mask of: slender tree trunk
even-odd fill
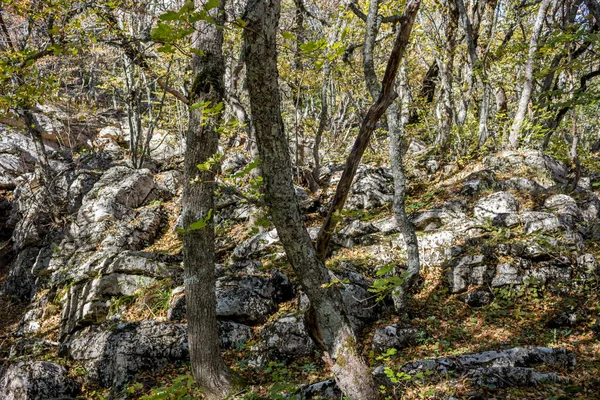
[[[446,3],[447,12],[446,19],[445,35],[444,56],[436,59],[440,73],[439,73],[441,92],[441,97],[439,105],[439,117],[440,127],[435,142],[443,152],[446,148],[451,134],[454,118],[453,83],[454,62],[456,45],[456,39],[458,27],[458,12],[454,0],[447,0]]]
[[[187,133],[184,171],[185,175],[182,208],[183,225],[185,232],[183,236],[183,249],[185,272],[186,301],[188,324],[188,335],[192,372],[197,383],[204,388],[206,399],[224,399],[232,389],[231,376],[221,357],[216,316],[215,271],[214,260],[215,252],[213,211],[214,213],[214,173],[210,171],[200,171],[196,166],[205,162],[218,151],[218,135],[216,131],[219,116],[212,117],[202,123],[202,107],[190,109],[189,128]],[[201,21],[196,23],[196,31],[193,39],[194,47],[204,55],[194,54],[192,61],[194,79],[190,97],[190,104],[209,101],[212,108],[224,100],[224,62],[222,54],[223,32],[214,24]],[[188,230],[191,224],[201,220],[207,221],[202,229]],[[214,10],[213,16],[217,21],[222,20],[223,2],[220,7]],[[200,7],[204,1],[198,1]]]
[[[544,23],[547,11],[551,3],[551,0],[542,0],[535,22],[530,40],[528,58],[525,67],[523,87],[517,111],[515,115],[509,136],[509,147],[513,149],[518,149],[521,130],[525,117],[533,90],[533,76],[535,61],[535,54],[538,48],[538,43]]]
[[[359,354],[355,337],[346,315],[346,311],[338,289],[330,284],[330,278],[323,262],[317,254],[305,227],[293,186],[289,148],[281,116],[277,61],[276,38],[280,12],[280,0],[251,0],[247,6],[245,16],[244,43],[246,50],[246,65],[252,117],[257,138],[265,187],[265,201],[270,207],[270,213],[289,260],[310,300],[317,326],[308,327],[326,350],[332,362],[332,367],[338,386],[349,399],[378,399],[378,392],[366,363]]]
[[[403,166],[404,128],[408,121],[409,94],[404,79],[403,72],[400,72],[400,107],[396,102],[392,102],[386,111],[389,137],[389,149],[391,168],[394,181],[394,193],[393,206],[396,222],[407,246],[408,266],[403,284],[394,290],[392,297],[396,311],[404,312],[407,305],[407,292],[418,276],[420,271],[420,263],[417,237],[413,226],[405,210],[406,186],[407,182]],[[378,13],[378,0],[372,0],[370,4],[367,19],[367,25],[363,50],[363,70],[367,87],[374,100],[378,98],[382,89],[376,74],[373,58],[375,43],[378,32],[378,22],[381,18]]]

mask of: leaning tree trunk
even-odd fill
[[[401,94],[400,98],[401,106],[394,102],[386,109],[386,117],[388,125],[390,162],[394,183],[394,193],[393,206],[396,222],[407,246],[408,267],[402,285],[396,288],[392,294],[395,310],[404,313],[407,305],[407,292],[419,276],[420,270],[420,263],[417,237],[413,226],[405,210],[406,188],[407,182],[403,166],[404,128],[408,121],[408,93],[404,83],[403,77],[401,77]],[[373,99],[377,99],[382,89],[376,74],[373,56],[376,38],[378,34],[378,0],[372,0],[369,7],[363,53],[363,71],[367,88]]]
[[[214,173],[210,171],[200,171],[196,165],[204,163],[218,151],[218,135],[216,128],[219,116],[213,116],[202,122],[203,107],[190,107],[189,127],[186,140],[185,161],[185,182],[182,201],[183,237],[183,251],[185,271],[185,283],[188,326],[188,337],[192,372],[197,383],[203,387],[206,398],[213,399],[223,399],[231,391],[230,374],[221,357],[216,314],[216,298],[215,289],[216,279],[214,261],[215,253],[213,212],[214,208]],[[212,107],[223,101],[224,91],[223,79],[225,68],[222,54],[223,32],[214,24],[201,21],[196,24],[193,44],[199,52],[194,54],[192,61],[194,80],[190,95],[190,104],[209,101]],[[222,19],[223,2],[219,8],[214,9],[213,17],[217,20]],[[205,221],[205,226],[194,224],[198,221]]]
[[[513,149],[517,148],[519,144],[519,137],[533,90],[533,76],[535,60],[535,54],[538,48],[538,43],[545,19],[547,11],[552,0],[543,0],[540,6],[533,29],[530,40],[528,58],[525,68],[523,88],[517,111],[515,115],[509,136],[509,147]]]
[[[289,260],[310,300],[317,326],[309,327],[318,343],[325,348],[331,361],[337,384],[349,399],[378,399],[378,392],[366,363],[359,354],[354,333],[348,320],[339,290],[330,283],[330,277],[324,263],[317,254],[305,227],[292,181],[292,170],[288,144],[281,115],[278,79],[276,40],[280,9],[280,0],[257,0],[248,2],[245,15],[244,39],[246,50],[247,84],[250,96],[251,114],[255,128],[265,188],[265,201],[270,207],[270,213]]]

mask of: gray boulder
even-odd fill
[[[149,321],[143,321],[132,323],[122,323],[112,327],[90,327],[76,333],[66,345],[66,350],[75,361],[79,362],[86,368],[89,378],[104,387],[122,387],[139,372],[150,370],[157,371],[171,363],[188,360],[189,354],[186,328],[182,325]]]
[[[475,255],[473,256],[465,256],[460,258],[451,264],[447,275],[451,290],[452,293],[458,293],[466,291],[471,285],[479,286],[488,285],[491,281],[494,275],[494,269],[484,255]]]
[[[311,355],[315,350],[315,345],[306,330],[302,316],[291,315],[287,315],[268,324],[261,330],[260,335],[263,341],[263,350],[269,359],[284,360],[292,359],[299,357]]]
[[[492,219],[500,214],[509,213],[516,213],[518,210],[518,203],[512,194],[505,192],[496,192],[477,201],[473,211],[475,217],[484,219],[487,218]]]
[[[218,321],[219,336],[221,348],[225,349],[230,348],[236,348],[239,346],[244,345],[251,339],[253,332],[251,327],[231,321]]]
[[[352,188],[345,205],[346,209],[352,210],[365,209],[367,210],[380,207],[393,202],[393,177],[388,168],[371,168],[362,165],[358,168]]]
[[[82,386],[68,375],[68,371],[63,366],[49,362],[39,361],[33,362],[21,362],[9,365],[7,369],[0,372],[0,398],[4,400],[36,400],[67,399],[74,399],[80,392]]]
[[[287,276],[277,272],[270,277],[251,276],[233,277],[224,277],[217,280],[216,288],[217,304],[217,316],[220,318],[253,325],[264,323],[270,315],[277,311],[277,303],[291,299],[294,295],[294,289]]]
[[[373,349],[378,352],[384,352],[388,349],[392,348],[399,349],[407,347],[415,344],[419,333],[417,329],[411,327],[407,328],[396,325],[381,327],[377,329],[373,337],[372,344]]]

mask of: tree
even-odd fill
[[[296,273],[311,303],[311,312],[314,316],[314,324],[310,327],[314,339],[327,351],[337,383],[346,396],[353,399],[373,399],[378,397],[378,393],[366,364],[358,352],[355,336],[349,323],[339,291],[332,283],[323,262],[333,225],[326,225],[322,228],[316,251],[305,227],[293,186],[288,145],[281,116],[277,61],[276,36],[280,10],[280,1],[274,0],[268,2],[250,1],[246,7],[244,37],[248,86],[250,95],[251,113],[255,127],[265,187],[265,202],[270,206],[270,213],[289,260]],[[333,216],[341,211],[356,169],[377,121],[396,97],[393,88],[398,67],[407,43],[420,0],[409,3],[398,32],[383,80],[382,91],[364,119],[358,138],[349,157],[332,206],[328,214],[328,221],[333,223]]]
[[[313,328],[313,334],[327,350],[338,385],[350,399],[374,399],[378,397],[378,393],[366,364],[358,352],[355,336],[349,323],[339,291],[332,283],[323,262],[317,254],[303,222],[292,179],[292,169],[288,145],[281,116],[277,61],[276,36],[280,13],[280,0],[265,1],[249,1],[245,14],[244,44],[246,49],[246,66],[252,118],[255,128],[265,189],[265,201],[270,207],[270,213],[289,260],[310,300],[318,325]]]
[[[529,44],[529,51],[527,61],[525,67],[523,87],[521,94],[517,111],[514,117],[509,136],[509,147],[513,149],[517,148],[519,144],[519,135],[524,122],[527,109],[533,90],[533,75],[535,63],[535,57],[538,47],[538,43],[542,29],[544,24],[547,11],[551,3],[551,0],[542,0],[535,22]]]
[[[192,371],[197,383],[205,389],[205,396],[209,399],[218,399],[225,398],[232,388],[232,375],[223,362],[220,351],[216,313],[216,300],[215,287],[216,281],[214,260],[215,256],[214,223],[213,215],[215,182],[214,177],[214,169],[198,167],[202,164],[212,166],[209,161],[218,151],[218,135],[217,131],[224,95],[224,74],[225,68],[222,53],[223,36],[222,27],[224,4],[209,10],[214,21],[201,20],[196,23],[193,37],[194,51],[192,62],[194,77],[190,95],[190,119],[186,140],[185,163],[184,169],[185,181],[182,203],[183,235],[183,250],[185,273],[186,302],[188,323],[188,336]],[[203,7],[209,2],[197,0],[196,7]]]

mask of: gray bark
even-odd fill
[[[326,349],[332,363],[332,368],[339,386],[346,396],[352,399],[378,399],[378,393],[368,368],[358,351],[354,334],[349,323],[339,290],[330,284],[329,273],[314,248],[303,221],[292,180],[292,169],[287,140],[281,115],[278,79],[276,38],[281,4],[278,0],[259,1],[251,0],[246,7],[244,37],[248,86],[250,96],[251,112],[257,139],[265,188],[265,201],[270,207],[271,216],[289,260],[310,300],[317,325],[309,328]]]
[[[197,383],[204,388],[206,399],[223,399],[231,391],[230,374],[221,358],[216,315],[215,272],[214,260],[215,250],[213,217],[209,217],[205,228],[185,231],[183,235],[183,250],[185,273],[186,302],[188,322],[188,335],[192,372]],[[190,110],[189,127],[187,137],[184,172],[185,180],[182,203],[182,216],[184,229],[188,229],[193,222],[205,220],[214,209],[214,175],[212,171],[200,171],[196,166],[205,162],[218,151],[218,135],[215,129],[218,122],[218,116],[202,123],[202,107]],[[194,80],[190,96],[190,104],[202,101],[210,101],[212,107],[223,101],[224,91],[223,77],[225,68],[222,53],[223,33],[216,25],[201,21],[196,23],[193,43],[204,55],[194,54],[192,61]],[[216,20],[222,19],[223,3],[220,8],[212,10]],[[201,0],[197,6],[203,5]]]
[[[458,12],[454,0],[448,0],[446,5],[447,10],[445,32],[445,38],[444,53],[443,58],[439,57],[435,60],[438,63],[441,92],[441,100],[439,103],[439,115],[440,127],[435,142],[443,152],[446,148],[447,142],[451,134],[454,118],[453,85],[453,75],[458,23]]]
[[[536,19],[530,39],[528,57],[524,74],[524,82],[517,111],[515,115],[509,136],[509,147],[513,149],[517,148],[519,144],[519,137],[533,90],[533,76],[535,60],[535,54],[538,48],[538,43],[544,23],[547,11],[551,3],[551,0],[542,0]]]
[[[394,181],[394,193],[393,206],[396,222],[407,245],[408,266],[403,284],[394,290],[392,297],[396,311],[402,312],[406,309],[407,291],[419,276],[420,268],[420,263],[417,237],[413,226],[405,210],[406,188],[407,181],[403,167],[404,129],[409,119],[408,108],[408,90],[403,75],[401,81],[400,107],[395,101],[386,109],[386,117],[388,125],[390,162]],[[373,99],[377,99],[381,91],[381,87],[377,78],[373,61],[373,55],[378,29],[377,20],[381,19],[378,13],[378,0],[372,0],[367,17],[367,26],[363,50],[363,69],[367,87]]]

